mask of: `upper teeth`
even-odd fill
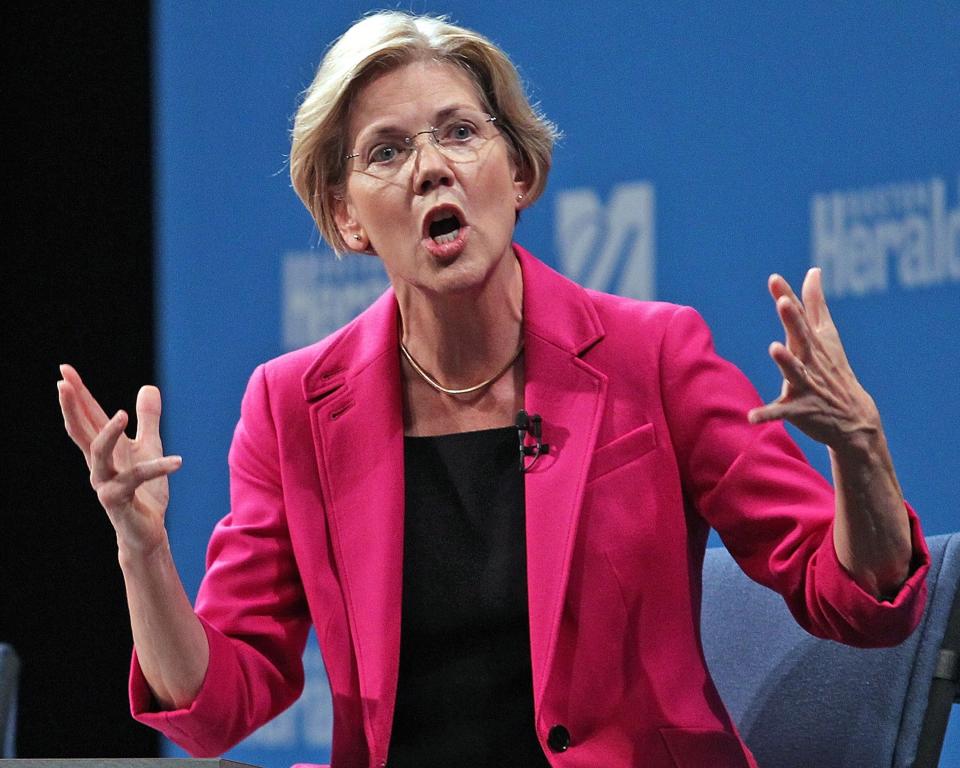
[[[450,211],[446,210],[440,210],[433,213],[431,217],[431,223],[435,223],[441,220],[455,216],[455,214]]]

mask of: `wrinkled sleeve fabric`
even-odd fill
[[[815,635],[863,647],[894,645],[906,638],[919,622],[925,602],[929,555],[916,514],[908,505],[913,551],[911,574],[895,596],[880,601],[862,589],[838,561],[833,542],[834,496],[832,487],[808,462],[781,423],[749,425],[746,411],[762,402],[754,388],[737,368],[716,354],[709,329],[695,309],[678,307],[665,330],[661,345],[662,397],[687,500],[718,534],[748,576],[780,593],[800,625]]]
[[[211,658],[201,689],[188,708],[159,712],[134,653],[129,689],[132,714],[138,720],[158,730],[196,757],[219,755],[287,707],[300,695],[303,687],[302,655],[309,626],[306,603],[286,524],[277,437],[264,368],[255,370],[243,399],[240,418],[229,454],[231,511],[214,529],[207,552],[207,570],[194,607],[206,631]]]

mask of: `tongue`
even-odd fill
[[[430,237],[435,238],[455,231],[461,227],[458,220],[454,215],[431,223],[429,229]]]

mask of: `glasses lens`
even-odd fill
[[[446,156],[457,162],[471,162],[477,159],[479,149],[487,139],[486,134],[490,129],[490,116],[475,112],[458,112],[451,116],[435,129],[434,134],[437,144]]]

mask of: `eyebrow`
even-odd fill
[[[359,133],[354,143],[359,143],[361,139],[368,141],[385,136],[406,136],[411,134],[410,129],[399,127],[398,123],[387,122],[380,125],[374,124],[363,129]],[[440,109],[434,115],[432,125],[435,126],[454,114],[461,111],[476,111],[486,115],[484,109],[458,103]]]

